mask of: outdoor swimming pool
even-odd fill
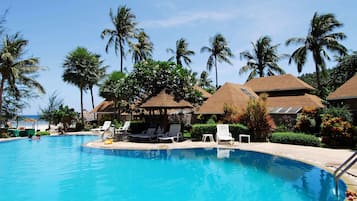
[[[22,200],[36,201],[49,200],[53,201],[96,200],[117,200],[134,201],[138,200],[205,201],[235,200],[260,201],[309,201],[329,201],[344,200],[344,198],[337,199],[333,193],[334,186],[332,175],[321,169],[302,163],[270,155],[237,150],[195,149],[150,151],[100,150],[83,147],[79,145],[97,138],[92,136],[64,136],[62,137],[43,137],[40,141],[22,140],[0,143],[0,200],[13,201]],[[340,189],[343,196],[346,189],[346,185],[340,180]]]

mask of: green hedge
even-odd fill
[[[215,137],[216,132],[217,132],[216,128],[216,124],[195,124],[193,125],[192,126],[192,132],[191,134],[192,138],[201,139],[203,134],[213,134]],[[248,134],[248,128],[245,126],[241,124],[230,124],[229,127],[229,129],[235,139],[238,139],[239,135],[243,133]]]
[[[301,133],[285,132],[277,132],[272,134],[271,141],[276,143],[289,144],[301,145],[314,146],[320,146],[320,142],[319,138],[313,135]]]
[[[37,134],[35,135],[42,135],[40,136],[46,135],[50,135],[50,132],[46,131],[39,131],[35,133]]]

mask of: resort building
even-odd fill
[[[346,105],[353,115],[355,125],[357,122],[357,75],[355,75],[355,76],[351,78],[345,83],[338,88],[327,97],[327,101],[334,105]]]

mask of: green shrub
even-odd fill
[[[320,146],[320,142],[319,138],[313,135],[301,133],[285,132],[277,132],[272,134],[271,141],[276,143],[289,144],[299,145],[316,146]]]
[[[216,124],[194,124],[192,127],[192,132],[191,134],[192,138],[199,139],[201,139],[203,134],[213,134],[215,137],[216,132],[217,132],[216,128]],[[239,134],[243,133],[247,134],[248,132],[248,128],[245,126],[241,124],[230,124],[229,127],[229,129],[235,139],[238,139]]]
[[[347,121],[344,121],[342,118],[338,117],[334,117],[328,114],[322,116],[321,133],[322,138],[322,142],[328,145],[333,146],[354,146],[356,143],[356,138],[354,135],[353,128],[351,124]]]
[[[42,136],[46,135],[50,135],[50,132],[46,131],[39,131],[35,133],[37,134],[35,135],[41,135]]]

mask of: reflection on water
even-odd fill
[[[311,200],[326,201],[344,200],[343,198],[337,199],[333,192],[334,188],[334,180],[331,174],[319,168],[300,162],[272,155],[249,151],[245,151],[229,149],[205,149],[201,148],[195,149],[154,150],[120,150],[98,149],[93,149],[86,147],[81,147],[81,151],[93,154],[100,154],[134,158],[138,159],[163,160],[197,160],[202,161],[203,165],[208,167],[200,171],[208,171],[212,171],[212,168],[207,168],[212,165],[211,161],[223,161],[226,163],[232,163],[253,169],[264,174],[268,174],[284,181],[293,183],[295,191],[303,194]],[[227,174],[227,172],[221,172],[220,170],[219,174],[212,174],[212,172],[203,173],[210,176],[205,179],[210,180],[215,179],[220,180],[211,176],[214,175]],[[344,195],[347,186],[340,180],[339,183],[340,187],[340,195]],[[257,182],[264,182],[266,181],[261,181],[257,180]]]

